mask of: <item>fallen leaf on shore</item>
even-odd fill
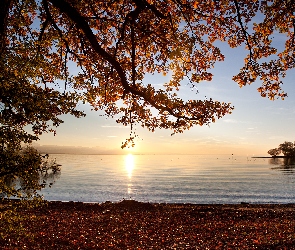
[[[0,249],[22,249],[26,246],[30,246],[30,249],[120,249],[135,248],[139,249],[154,248],[171,249],[175,248],[190,249],[226,249],[235,248],[246,249],[261,248],[265,249],[281,247],[291,250],[295,244],[295,205],[207,205],[153,204],[130,201],[124,201],[120,203],[91,204],[75,203],[51,203],[47,206],[26,211],[18,211],[19,226],[22,230],[10,230],[8,235],[2,220],[0,230]],[[1,214],[5,213],[2,209]]]

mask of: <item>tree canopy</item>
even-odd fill
[[[295,145],[294,143],[285,141],[285,142],[279,145],[278,148],[272,149],[269,150],[268,153],[269,154],[272,156],[276,156],[282,153],[284,156],[289,157],[295,157]]]
[[[288,69],[294,68],[294,1],[230,1],[158,0],[111,0],[107,1],[91,0],[1,0],[0,5],[0,81],[1,135],[9,133],[22,137],[24,141],[30,141],[43,132],[52,130],[61,123],[60,114],[69,113],[79,117],[84,115],[76,108],[79,101],[89,102],[95,110],[103,110],[107,116],[114,117],[119,124],[134,126],[138,124],[152,131],[157,128],[171,129],[174,133],[181,132],[195,125],[209,124],[231,112],[233,108],[231,104],[209,98],[194,100],[180,99],[178,90],[185,79],[192,89],[201,81],[211,81],[213,76],[210,71],[218,61],[224,61],[224,55],[215,42],[225,42],[232,48],[243,46],[248,52],[242,68],[233,78],[241,87],[260,79],[261,85],[258,90],[262,96],[272,99],[286,97],[286,93],[281,89],[282,79]],[[166,74],[171,73],[172,77],[160,88],[156,88],[152,83],[144,82],[145,75],[155,73]],[[274,47],[273,36],[282,36],[285,44],[279,48]],[[34,134],[28,134],[23,128],[31,124]],[[122,146],[133,142],[134,137],[132,133],[130,137]],[[261,17],[262,21],[255,24],[256,16]]]
[[[1,149],[0,166],[0,198],[15,196],[13,197],[26,198],[39,197],[37,191],[47,186],[51,187],[55,180],[60,175],[60,165],[53,160],[49,160],[47,156],[41,156],[36,149],[27,146],[23,148],[19,147],[15,148],[11,148]]]

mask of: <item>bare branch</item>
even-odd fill
[[[237,11],[237,15],[238,21],[241,27],[243,34],[245,38],[246,43],[248,47],[249,53],[249,60],[250,62],[253,58],[252,46],[250,44],[249,39],[249,35],[244,26],[241,18],[240,9],[239,4],[237,0],[234,0],[235,6]]]

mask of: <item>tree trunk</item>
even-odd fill
[[[9,13],[9,10],[12,0],[1,0],[0,3],[0,57],[2,57],[2,53],[4,52],[6,44],[6,39],[7,33],[6,35],[7,29],[7,21]]]

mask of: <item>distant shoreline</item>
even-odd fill
[[[253,158],[267,158],[271,159],[282,158],[293,158],[295,157],[285,156],[257,156],[255,157],[250,157]]]

